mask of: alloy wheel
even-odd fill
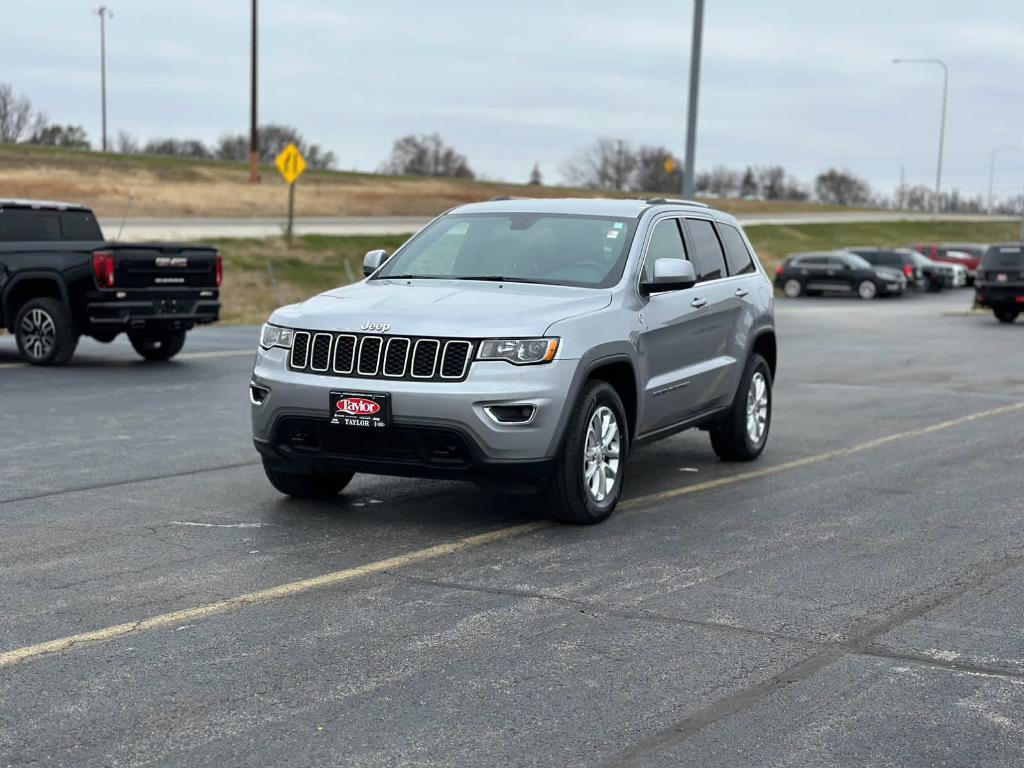
[[[585,439],[583,468],[584,482],[590,495],[594,502],[603,502],[611,496],[618,479],[621,447],[621,438],[618,420],[613,410],[607,406],[599,406],[590,417]]]
[[[33,359],[40,360],[50,354],[56,344],[56,325],[51,315],[41,308],[34,308],[24,315],[19,330],[25,352]]]
[[[752,378],[748,392],[746,406],[746,425],[748,437],[754,446],[760,445],[767,429],[769,398],[767,382],[762,372],[757,371]]]

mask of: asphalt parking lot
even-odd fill
[[[267,484],[250,443],[246,386],[257,329],[217,327],[192,333],[182,356],[165,365],[142,365],[122,339],[108,346],[85,341],[67,369],[33,369],[18,364],[10,336],[0,343],[0,766],[309,766],[313,765],[620,766],[1021,766],[1024,754],[1024,324],[1002,326],[990,315],[968,315],[969,291],[888,300],[802,299],[777,303],[780,356],[771,439],[762,460],[746,466],[719,463],[703,433],[690,432],[633,454],[624,504],[607,524],[580,529],[547,524],[529,496],[496,498],[463,484],[359,477],[332,503],[286,501]]]

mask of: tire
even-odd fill
[[[796,298],[800,296],[803,291],[803,287],[800,281],[794,278],[787,279],[783,286],[783,293],[788,298]]]
[[[860,298],[866,300],[871,300],[877,297],[878,293],[878,288],[874,281],[870,280],[862,280],[857,287],[857,292]]]
[[[52,365],[57,366],[67,364],[72,357],[79,341],[79,336],[68,308],[61,301],[51,298],[38,298],[29,301],[18,311],[15,322],[15,332],[17,345],[22,356],[32,365],[47,366]]]
[[[759,354],[754,353],[750,358],[742,376],[735,400],[728,415],[720,424],[709,431],[712,447],[718,457],[725,461],[752,461],[760,455],[765,447],[770,429],[773,403],[771,370],[766,360]]]
[[[355,474],[348,472],[343,472],[330,475],[325,475],[313,473],[296,473],[279,470],[264,457],[263,464],[265,473],[272,486],[281,493],[294,498],[307,499],[321,499],[334,497],[349,484]]]
[[[185,342],[186,330],[163,330],[161,331],[129,331],[128,335],[132,346],[138,354],[148,361],[165,361],[170,359],[180,352]]]
[[[629,430],[624,408],[616,390],[607,382],[595,380],[588,383],[573,407],[552,476],[542,491],[550,516],[559,522],[581,525],[595,524],[607,519],[616,508],[621,492],[628,449]],[[613,474],[610,488],[602,487],[600,478],[607,482],[609,470]],[[607,440],[601,445],[595,445],[595,436]],[[585,460],[585,453],[594,458]],[[614,424],[614,436],[609,428]]]
[[[993,311],[996,318],[1002,323],[1014,323],[1020,312],[1014,309],[996,308]]]

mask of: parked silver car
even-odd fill
[[[753,460],[763,451],[771,424],[772,386],[777,357],[771,283],[734,218],[698,203],[672,200],[517,200],[467,204],[438,217],[391,256],[377,250],[365,256],[366,280],[275,311],[263,329],[251,382],[253,435],[271,484],[286,494],[303,497],[334,496],[359,472],[448,478],[523,478],[539,487],[554,518],[571,523],[596,523],[612,513],[622,492],[628,454],[632,448],[694,426],[709,431],[714,451],[725,460]]]

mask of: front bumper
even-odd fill
[[[559,447],[567,397],[571,393],[578,360],[562,359],[543,365],[517,367],[502,361],[474,361],[465,380],[456,382],[370,379],[296,372],[286,369],[286,349],[258,350],[252,378],[253,384],[268,391],[260,404],[251,404],[253,439],[265,457],[291,463],[327,462],[356,471],[389,474],[439,476],[505,467],[511,469],[548,466]],[[359,428],[333,427],[328,422],[330,390],[390,394],[392,426],[389,445],[366,442],[366,435],[347,432]],[[527,423],[499,424],[484,410],[487,405],[530,404],[536,409]],[[430,461],[433,439],[463,444],[450,456],[438,454],[441,461]],[[309,433],[296,443],[295,429],[306,429]],[[345,435],[352,436],[351,446],[345,446]]]

